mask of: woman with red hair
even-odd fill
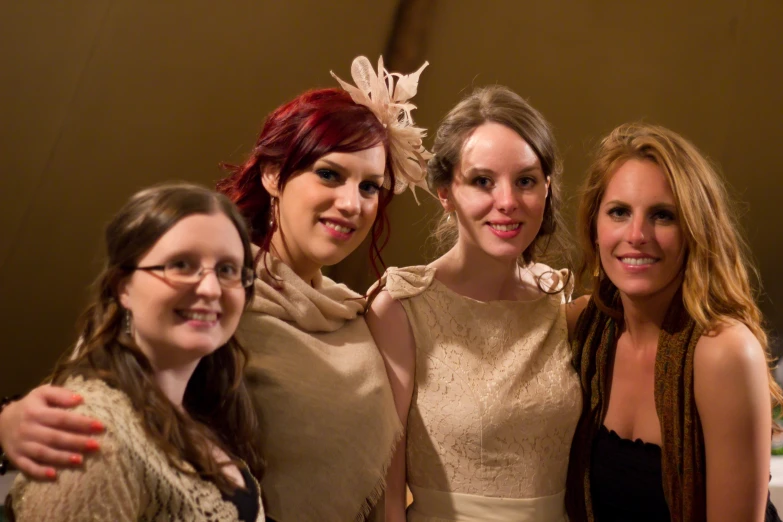
[[[268,516],[279,521],[341,521],[366,519],[383,492],[385,473],[401,429],[382,359],[364,321],[365,297],[321,275],[321,267],[342,261],[370,234],[372,267],[378,272],[379,255],[389,231],[385,210],[393,195],[411,184],[423,184],[425,160],[429,158],[421,143],[423,130],[413,126],[408,99],[414,96],[420,70],[408,76],[387,73],[380,61],[377,74],[364,56],[355,60],[351,71],[358,88],[338,80],[344,88],[308,91],[269,114],[249,159],[242,165],[227,167],[230,175],[218,183],[218,190],[235,202],[249,223],[256,264],[255,296],[236,333],[250,353],[246,377],[260,420],[261,447],[266,466],[261,485]],[[27,475],[44,478],[53,471],[49,466],[66,466],[88,446],[91,420],[57,409],[76,403],[67,391],[42,386],[20,401],[9,404],[0,416],[0,442],[9,458]]]

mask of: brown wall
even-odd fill
[[[384,49],[397,3],[393,0],[326,2],[314,0],[288,2],[180,0],[25,1],[0,3],[0,298],[2,302],[0,356],[0,395],[26,389],[46,374],[55,359],[74,339],[74,322],[85,300],[85,289],[100,267],[101,231],[106,220],[134,190],[158,181],[181,178],[211,185],[219,175],[218,162],[243,158],[268,110],[308,87],[333,86],[330,69],[347,78],[350,59],[360,53],[374,58]],[[744,221],[767,288],[765,310],[779,333],[783,325],[783,281],[775,272],[783,263],[776,210],[783,198],[781,130],[783,103],[783,3],[779,0],[715,0],[707,11],[703,2],[628,2],[616,0],[568,0],[548,2],[442,0],[436,4],[425,54],[431,65],[423,74],[417,102],[417,121],[430,128],[472,85],[506,83],[534,103],[554,124],[566,161],[566,190],[572,193],[585,167],[587,152],[600,137],[621,122],[639,119],[660,123],[685,134],[722,167],[734,190],[747,205]],[[408,195],[397,198],[391,210],[393,236],[385,257],[390,266],[422,263],[427,222],[437,209],[430,201],[417,208]]]

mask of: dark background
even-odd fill
[[[619,123],[641,119],[667,126],[688,137],[722,168],[742,209],[742,220],[763,278],[762,305],[774,336],[783,332],[783,279],[777,274],[783,260],[780,227],[783,95],[783,0],[643,2],[612,0],[570,0],[541,2],[445,0],[266,1],[158,0],[28,0],[0,2],[0,395],[26,390],[40,381],[76,336],[75,321],[86,302],[86,288],[100,268],[103,227],[112,214],[136,190],[159,181],[180,179],[214,185],[221,161],[241,161],[252,145],[266,113],[307,88],[336,86],[329,69],[348,80],[351,58],[365,53],[374,63],[380,53],[400,72],[412,72],[426,58],[431,64],[422,75],[415,114],[418,123],[433,130],[446,111],[474,86],[504,83],[528,99],[553,123],[565,161],[566,195],[574,194],[595,143]],[[417,207],[408,194],[398,197],[391,206],[392,238],[384,256],[389,265],[419,264],[431,258],[425,242],[437,206],[429,199]],[[363,291],[369,280],[364,251],[329,270],[331,275]]]

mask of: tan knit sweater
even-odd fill
[[[84,403],[74,410],[99,420],[107,427],[106,433],[99,437],[101,452],[86,457],[84,468],[59,471],[56,482],[34,482],[21,476],[16,479],[11,494],[16,519],[20,522],[35,521],[110,521],[114,522],[137,521],[237,521],[238,515],[235,505],[224,500],[215,484],[182,473],[169,465],[163,452],[146,436],[140,419],[133,409],[127,396],[99,380],[75,378],[67,381],[65,387],[84,396]],[[264,521],[264,513],[261,507],[256,521]]]

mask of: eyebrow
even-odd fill
[[[347,169],[342,165],[338,163],[328,159],[321,158],[317,161],[325,163],[332,168],[341,172],[345,172]],[[380,184],[385,180],[385,174],[370,174],[369,177],[376,181]]]
[[[672,211],[676,213],[677,211],[676,205],[667,203],[658,203],[653,205],[648,209],[653,211],[660,210],[667,210]],[[610,206],[614,206],[631,207],[631,205],[621,200],[613,200],[603,203],[602,207]]]
[[[488,175],[497,173],[494,170],[486,168],[476,167],[472,167],[466,171],[464,175],[466,176],[475,175]],[[537,165],[531,165],[520,170],[515,172],[515,174],[525,174],[535,172],[541,172],[543,176],[543,170],[540,166],[536,164]]]
[[[174,259],[185,257],[203,257],[199,253],[186,249],[178,249],[167,253],[162,256],[166,263]],[[218,263],[228,261],[236,262],[241,265],[243,263],[244,253],[239,257],[231,253],[224,251],[211,252],[215,257]]]

